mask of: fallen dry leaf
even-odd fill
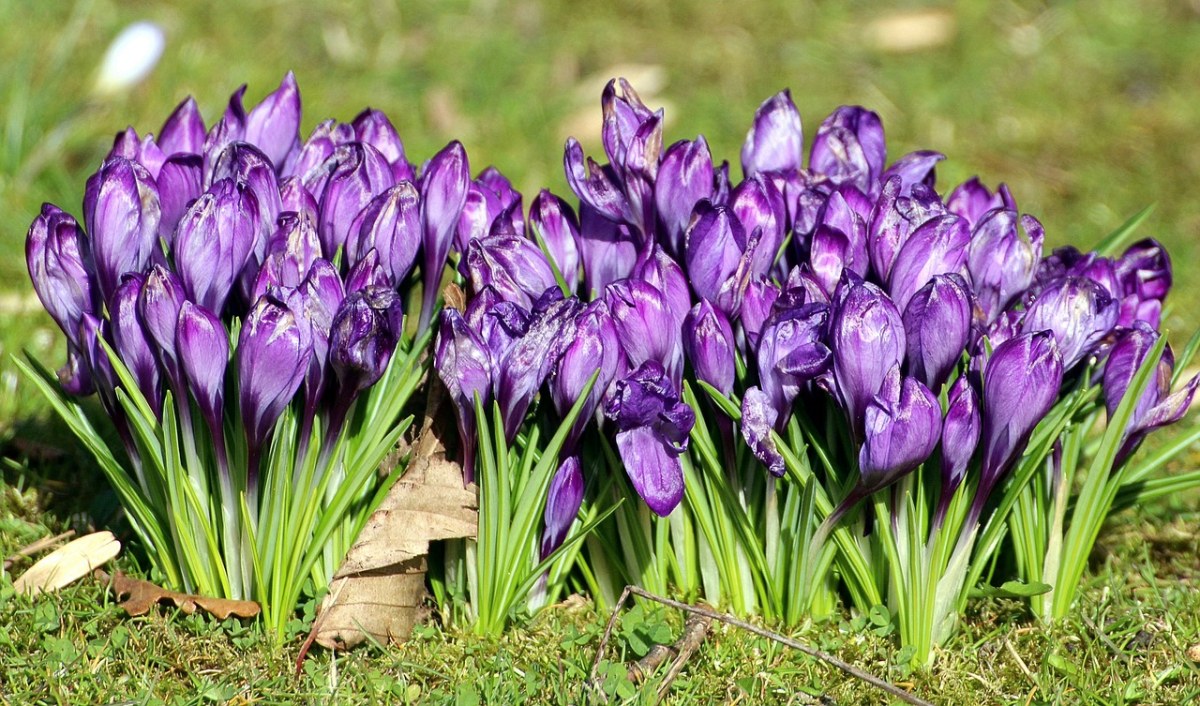
[[[477,500],[475,487],[463,487],[461,465],[447,458],[447,449],[440,435],[455,427],[439,381],[431,387],[422,431],[412,451],[412,460],[402,478],[394,484],[379,508],[371,516],[333,579],[300,659],[312,641],[331,649],[346,650],[363,642],[368,636],[382,643],[407,639],[419,618],[426,593],[425,580],[430,541],[476,536],[477,526]]]
[[[16,591],[29,594],[54,591],[66,586],[89,574],[118,555],[121,545],[111,532],[103,531],[83,536],[59,548],[36,563],[13,583]]]
[[[1188,648],[1187,655],[1190,660],[1194,662],[1200,662],[1200,644],[1195,644]]]
[[[111,591],[118,601],[120,606],[131,616],[144,615],[158,604],[172,604],[189,615],[200,609],[221,621],[232,616],[242,618],[251,618],[257,616],[261,610],[259,604],[253,601],[207,597],[170,591],[151,582],[127,576],[118,571],[110,577],[102,571],[98,570],[94,574],[98,580],[109,583]]]

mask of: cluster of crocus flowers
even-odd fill
[[[86,188],[82,222],[48,203],[29,229],[26,252],[34,289],[67,338],[68,362],[58,375],[64,390],[75,396],[95,391],[123,440],[133,483],[116,483],[154,566],[176,587],[260,601],[285,621],[295,602],[281,604],[279,595],[298,592],[310,569],[319,583],[329,578],[378,486],[377,468],[402,427],[399,412],[425,371],[419,357],[471,185],[465,149],[454,141],[418,170],[409,162],[399,135],[384,113],[365,109],[350,124],[327,120],[300,139],[301,101],[295,78],[289,73],[277,89],[248,111],[243,104],[244,87],[233,94],[222,117],[207,127],[192,98],[179,105],[156,136],[124,130]],[[372,393],[381,399],[368,413],[356,413],[356,401]],[[422,293],[416,312],[402,306]]]

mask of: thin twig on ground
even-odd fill
[[[632,683],[641,683],[670,659],[671,663],[658,688],[656,703],[662,701],[669,690],[671,684],[680,673],[688,660],[699,648],[708,635],[712,620],[709,616],[692,613],[687,617],[680,637],[671,645],[654,645],[646,655],[629,666],[628,677]]]
[[[728,614],[684,603],[660,596],[631,585],[626,587],[616,602],[598,646],[589,679],[589,686],[594,689],[598,683],[599,668],[620,612],[631,594],[692,614],[704,616],[787,646],[828,664],[851,676],[867,683],[907,703],[917,706],[933,706],[930,702],[923,700],[913,694],[825,652],[769,630],[738,619]]]
[[[26,546],[19,550],[14,554],[4,559],[3,568],[7,570],[21,559],[30,557],[46,549],[48,549],[75,535],[75,530],[67,530],[69,531],[53,536],[45,537],[34,542]]]

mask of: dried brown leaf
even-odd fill
[[[118,571],[110,577],[99,569],[94,573],[98,580],[109,583],[110,589],[129,616],[145,615],[157,605],[173,605],[189,615],[200,609],[219,620],[224,620],[230,617],[249,618],[257,616],[261,610],[259,604],[253,601],[208,597],[171,591],[151,582],[127,576]]]
[[[14,582],[14,588],[19,592],[31,594],[54,591],[73,583],[117,556],[121,545],[111,532],[103,531],[83,536],[61,547],[37,562]]]
[[[405,640],[422,615],[429,544],[433,541],[476,536],[477,524],[477,502],[475,486],[463,488],[461,464],[449,458],[442,434],[455,427],[440,383],[434,379],[422,431],[413,449],[409,467],[369,519],[335,576],[309,639],[331,649],[349,649],[369,638],[382,643]]]

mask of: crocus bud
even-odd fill
[[[585,159],[582,147],[574,138],[568,138],[564,151],[564,167],[568,183],[581,202],[606,219],[615,223],[632,224],[636,222],[636,218],[626,195],[611,165],[602,167],[589,158]]]
[[[690,281],[699,298],[710,300],[729,316],[740,307],[737,275],[744,256],[740,243],[745,243],[746,239],[741,223],[728,208],[712,206],[709,202],[703,202],[697,206],[696,214],[686,233],[684,260]]]
[[[465,253],[471,240],[484,237],[491,233],[494,224],[504,209],[500,199],[491,189],[474,180],[469,185],[456,229],[453,249]]]
[[[180,153],[198,154],[202,151],[206,132],[204,123],[194,98],[189,97],[180,103],[167,119],[158,134],[156,142],[167,157]]]
[[[204,180],[202,185],[206,188],[212,184],[212,172],[216,161],[228,146],[235,142],[244,141],[246,117],[243,101],[246,86],[242,85],[231,96],[222,118],[213,125],[205,137],[204,143],[200,152],[203,158]]]
[[[764,323],[771,313],[775,302],[780,295],[780,288],[769,280],[759,279],[749,283],[738,311],[742,332],[745,337],[746,348],[749,352],[757,350],[759,345],[759,336]]]
[[[687,450],[689,433],[695,421],[691,408],[680,401],[678,392],[661,365],[654,361],[647,361],[628,376],[616,382],[613,393],[606,402],[605,415],[615,422],[617,447],[627,474],[638,494],[656,514],[666,517],[682,499],[684,488],[682,468],[679,456]]]
[[[259,148],[277,169],[281,169],[289,154],[298,147],[301,112],[301,97],[294,74],[290,70],[284,77],[279,87],[260,102],[247,116],[246,131],[246,140]]]
[[[707,300],[703,300],[690,310],[683,324],[683,345],[685,353],[693,368],[697,378],[727,395],[732,392],[735,377],[734,342],[732,328],[727,318]]]
[[[1120,291],[1113,294],[1121,299],[1121,312],[1118,325],[1130,326],[1137,320],[1147,321],[1153,328],[1158,326],[1163,302],[1172,284],[1172,269],[1167,251],[1154,239],[1145,239],[1130,246],[1115,264],[1115,275],[1120,284]]]
[[[176,350],[176,339],[179,314],[186,295],[179,279],[172,271],[161,265],[152,266],[143,283],[138,300],[138,314],[148,337],[158,355],[169,382],[177,393],[182,391],[183,380]]]
[[[734,188],[729,197],[729,207],[742,226],[741,233],[743,239],[738,241],[739,249],[746,251],[749,247],[748,241],[753,233],[758,232],[760,240],[753,253],[751,271],[753,276],[765,276],[772,270],[776,255],[783,242],[785,233],[786,209],[783,198],[771,180],[761,175],[749,178]]]
[[[338,250],[344,247],[359,214],[374,198],[392,185],[392,171],[385,158],[371,146],[354,142],[337,147],[331,158],[336,165],[324,187],[319,206],[318,230],[326,259],[333,259]]]
[[[567,203],[547,190],[542,190],[534,199],[530,206],[530,222],[539,234],[550,256],[567,286],[568,291],[576,292],[579,282],[580,254],[579,242],[580,234],[575,214]]]
[[[229,356],[229,335],[221,321],[204,307],[185,300],[180,310],[176,336],[176,347],[186,383],[211,430],[218,428],[222,422],[224,403],[224,379]]]
[[[838,231],[845,237],[846,242],[842,268],[853,272],[861,277],[865,277],[869,268],[867,233],[867,221],[870,217],[873,204],[856,187],[845,185],[834,190],[825,203],[818,220],[817,233],[824,227]]]
[[[932,454],[940,438],[942,422],[940,406],[936,397],[929,389],[913,378],[907,377],[901,378],[898,366],[893,366],[886,376],[878,394],[867,404],[864,415],[863,444],[858,455],[862,489],[870,494],[886,487],[921,464]]]
[[[637,244],[628,226],[618,224],[607,219],[583,202],[580,207],[580,250],[584,273],[585,288],[590,296],[595,297],[600,295],[608,284],[629,276],[635,267],[638,255]]]
[[[945,155],[934,151],[923,150],[905,154],[885,170],[881,178],[884,183],[894,177],[899,177],[902,185],[901,194],[908,195],[914,186],[923,186],[933,190],[936,182],[935,168],[937,163],[945,159]]]
[[[942,462],[941,469],[942,485],[938,511],[943,515],[951,498],[964,479],[968,465],[977,448],[981,432],[981,421],[977,394],[969,382],[967,375],[959,377],[950,389],[946,414],[942,427]]]
[[[1015,211],[1016,206],[1006,186],[1002,184],[994,195],[975,176],[954,189],[946,202],[947,210],[968,220],[973,228],[978,224],[985,214],[994,209],[1000,208]]]
[[[777,425],[785,424],[791,415],[793,402],[805,385],[827,371],[833,359],[824,339],[829,310],[826,305],[818,303],[804,303],[802,295],[795,295],[793,290],[777,300],[774,312],[766,321],[760,335],[757,357],[760,385],[763,392],[768,396],[776,413]]]
[[[989,322],[995,319],[1015,298],[1032,284],[1042,253],[1044,230],[1034,218],[1025,215],[1021,220],[1028,237],[1022,237],[1018,230],[1018,218],[1015,210],[995,209],[979,217],[970,240],[967,262],[973,288],[980,306]]]
[[[137,312],[138,302],[145,280],[145,275],[131,273],[124,276],[114,295],[113,307],[110,312],[114,348],[133,376],[141,393],[156,415],[161,415],[163,392],[159,366],[145,330]]]
[[[617,78],[609,81],[602,92],[601,100],[603,113],[602,138],[603,146],[611,164],[620,165],[625,164],[627,152],[639,129],[653,116],[653,112],[646,107],[633,87],[623,78]]]
[[[675,379],[682,374],[682,351],[679,339],[680,331],[678,324],[672,325],[674,318],[662,293],[652,285],[642,280],[621,280],[606,287],[604,298],[612,315],[621,344],[631,368],[635,368],[648,360],[658,361]]]
[[[412,181],[414,177],[412,168],[407,159],[403,143],[396,129],[384,113],[373,109],[366,109],[355,118],[352,124],[356,139],[361,142],[369,144],[380,152],[391,165],[395,182]]]
[[[201,156],[194,154],[175,154],[166,160],[157,178],[160,201],[159,237],[173,250],[174,233],[180,220],[191,204],[201,195],[202,165]]]
[[[803,137],[801,117],[793,101],[789,90],[785,89],[762,103],[756,112],[753,124],[745,139],[741,152],[741,160],[744,173],[748,178],[762,172],[790,172],[802,169]]]
[[[456,409],[460,439],[464,448],[464,483],[472,483],[474,476],[474,456],[476,440],[476,431],[474,400],[478,396],[485,407],[491,400],[493,365],[487,348],[458,311],[452,308],[447,308],[442,311],[438,333],[434,349],[434,368],[445,386]]]
[[[152,136],[148,134],[143,138],[139,137],[135,129],[127,126],[126,130],[117,134],[112,148],[106,158],[121,157],[137,162],[144,166],[153,178],[157,180],[162,166],[167,157],[158,146]]]
[[[563,447],[569,453],[573,452],[583,431],[590,422],[601,399],[618,373],[622,355],[618,335],[606,303],[601,299],[589,303],[575,319],[575,335],[566,345],[559,359],[550,384],[551,395],[558,413],[564,415],[578,399],[593,374],[600,373]]]
[[[212,312],[221,312],[237,277],[245,265],[254,246],[259,224],[259,206],[255,194],[230,179],[222,179],[198,199],[181,219],[174,242],[175,263],[188,298]]]
[[[432,158],[421,178],[421,218],[423,251],[424,255],[422,268],[424,283],[423,303],[418,329],[421,333],[428,327],[439,290],[443,271],[470,182],[470,169],[466,153],[461,143],[454,141]]]
[[[263,265],[259,272],[252,294],[253,301],[266,293],[268,286],[294,288],[300,285],[315,261],[321,258],[321,248],[314,221],[308,214],[286,212],[279,218],[277,228],[268,240]]]
[[[304,379],[312,353],[312,329],[301,314],[279,298],[268,295],[258,299],[243,323],[237,349],[241,413],[249,447],[254,451],[262,448],[284,408],[290,403]]]
[[[79,323],[84,313],[98,314],[101,308],[100,293],[91,261],[91,252],[88,239],[73,217],[52,204],[46,203],[28,231],[25,250],[28,270],[36,293],[47,311],[71,341],[77,341]]]
[[[348,294],[333,319],[329,342],[329,361],[339,381],[342,395],[355,396],[378,381],[386,370],[402,331],[403,318],[400,298],[393,289],[381,287],[370,287]]]
[[[900,249],[893,264],[888,290],[897,307],[902,309],[907,306],[911,297],[937,274],[963,274],[970,234],[966,221],[960,217],[948,214],[930,219],[915,230]]]
[[[499,401],[507,439],[513,440],[535,396],[567,346],[576,336],[576,318],[583,306],[576,298],[563,299],[558,288],[549,288],[534,306],[527,331],[520,339],[514,341],[498,364],[494,385],[495,399]]]
[[[307,189],[317,197],[324,192],[324,187],[330,175],[329,162],[338,146],[357,141],[353,126],[329,119],[315,126],[308,139],[304,141],[294,161],[285,164],[280,176],[300,178]]]
[[[303,181],[296,177],[287,177],[280,182],[280,190],[281,212],[292,212],[306,217],[315,224],[318,218],[318,205],[316,200],[304,185]]]
[[[700,201],[710,199],[714,189],[714,173],[712,159],[707,142],[701,135],[694,141],[680,141],[669,147],[664,153],[655,184],[655,204],[662,227],[661,240],[673,256],[681,256],[684,249],[684,235],[695,207]]]
[[[913,296],[903,314],[909,374],[931,389],[939,390],[955,364],[961,358],[970,338],[973,308],[970,292],[960,275],[937,275]]]
[[[370,202],[360,215],[361,223],[357,237],[351,237],[347,244],[347,258],[352,263],[356,263],[366,250],[374,248],[378,251],[380,263],[392,287],[399,287],[411,271],[421,242],[419,193],[410,182],[405,181],[389,188]]]
[[[378,252],[375,248],[371,248],[350,270],[345,279],[345,287],[347,292],[355,292],[371,287],[384,287],[391,288],[391,283],[380,263]]]
[[[882,124],[877,114],[858,106],[842,106],[835,110],[819,127],[811,148],[810,169],[815,173],[824,175],[837,185],[850,183],[866,194],[878,194],[878,187],[886,160],[886,149]]]
[[[531,314],[528,310],[515,303],[503,300],[497,292],[490,287],[486,287],[474,295],[468,304],[464,315],[468,324],[481,340],[495,361],[502,360],[512,343],[525,335],[529,327]]]
[[[87,182],[84,199],[84,221],[90,240],[99,289],[105,301],[110,299],[123,273],[144,271],[157,245],[160,210],[157,188],[149,172],[140,164],[119,157],[107,160]]]
[[[541,542],[540,557],[544,559],[557,549],[564,540],[581,507],[584,491],[584,479],[582,474],[580,457],[572,455],[562,462],[552,479],[549,487],[544,515],[544,529]]]
[[[991,491],[1019,459],[1033,430],[1054,404],[1062,383],[1063,371],[1062,358],[1050,331],[1023,334],[997,345],[983,370],[982,475],[972,510],[972,519],[976,521]]]
[[[678,263],[657,244],[652,244],[648,253],[644,252],[632,274],[632,279],[639,279],[652,285],[661,292],[668,310],[671,314],[675,326],[681,326],[683,321],[692,305],[692,296],[687,278]]]
[[[527,308],[549,288],[557,286],[554,275],[542,252],[536,244],[522,237],[502,235],[475,239],[469,244],[466,256],[466,268],[473,288],[477,291],[486,286],[492,287],[504,300],[511,301]]]
[[[1109,334],[1118,321],[1119,305],[1104,287],[1089,279],[1078,277],[1066,277],[1042,290],[1026,311],[1021,330],[1028,332],[1048,330],[1053,334],[1061,356],[1064,370],[1068,370],[1089,354],[1102,339]]]
[[[742,418],[741,422],[742,436],[756,457],[767,466],[769,472],[778,477],[782,477],[786,469],[785,463],[774,442],[772,435],[778,421],[778,412],[770,396],[757,387],[748,388],[743,397],[741,413]]]
[[[856,435],[861,434],[864,422],[863,415],[868,404],[878,392],[891,368],[900,364],[906,352],[906,338],[901,315],[893,301],[874,284],[846,279],[839,289],[830,322],[829,344],[832,351],[836,393]]]

